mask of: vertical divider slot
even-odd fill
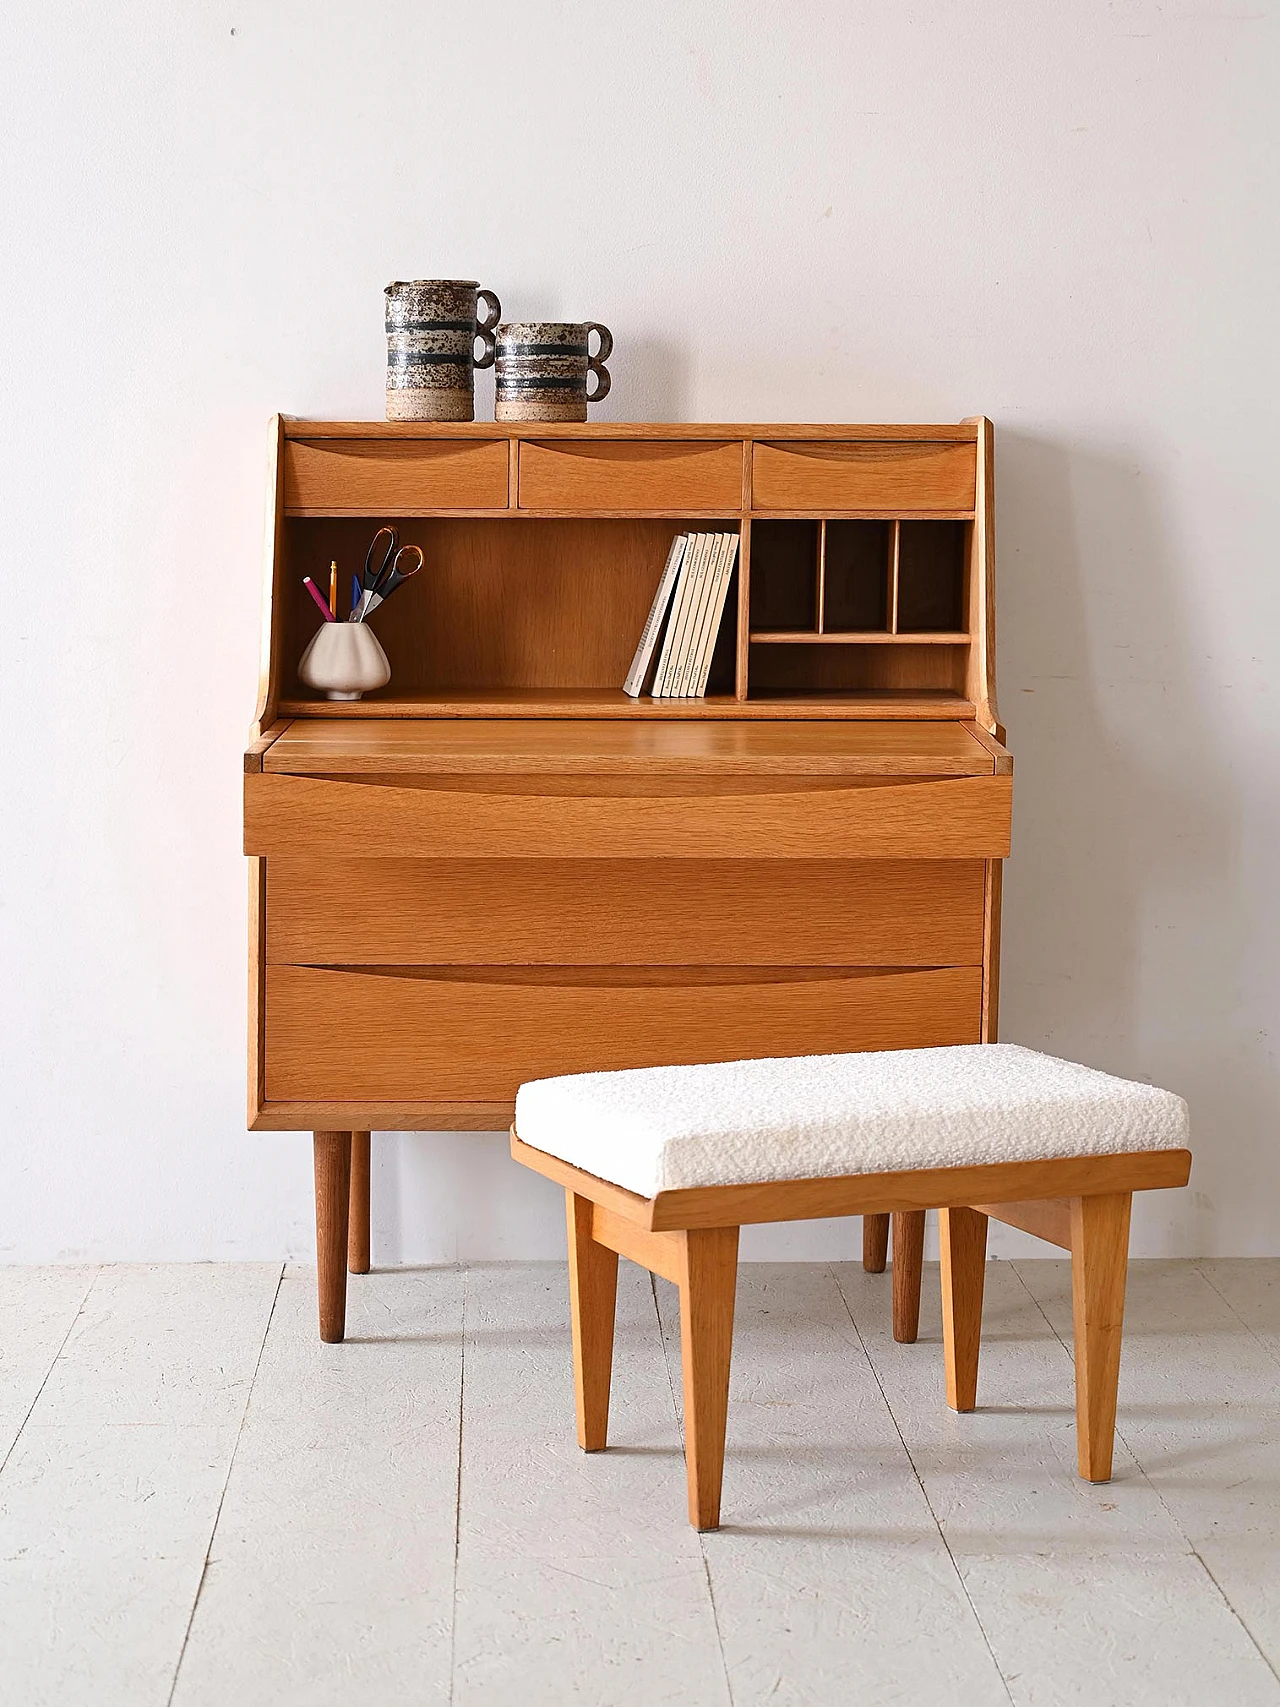
[[[747,700],[749,685],[750,574],[751,514],[753,503],[754,442],[748,437],[742,444],[741,514],[737,568],[737,618],[735,668],[735,698],[739,701]]]
[[[820,634],[825,632],[825,596],[827,523],[824,519],[819,522],[817,543],[815,603],[816,619],[816,632]]]
[[[890,522],[888,542],[888,564],[887,562],[889,632],[895,635],[898,631],[899,592],[900,534],[900,522],[896,519]]]
[[[735,689],[735,700],[744,701],[748,698],[749,678],[750,582],[751,520],[745,513],[740,523],[737,569],[737,585]]]

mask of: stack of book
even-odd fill
[[[673,541],[659,585],[623,687],[631,698],[649,690],[654,698],[701,697],[705,692],[738,547],[738,533],[681,533]]]

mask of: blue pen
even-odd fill
[[[357,621],[356,611],[361,595],[361,586],[359,577],[353,573],[352,578],[351,609],[348,621]]]

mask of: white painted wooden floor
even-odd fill
[[[564,1271],[546,1264],[387,1272],[352,1281],[346,1346],[318,1344],[311,1272],[260,1265],[0,1269],[0,1703],[102,1707],[393,1707],[399,1703],[506,1704],[899,1704],[1280,1705],[1280,1262],[1135,1263],[1131,1271],[1116,1479],[1095,1489],[1075,1479],[1067,1266],[1052,1261],[989,1266],[980,1412],[958,1419],[943,1405],[936,1270],[927,1273],[921,1343],[897,1348],[888,1328],[889,1280],[848,1265],[748,1265],[741,1270],[722,1532],[700,1538],[685,1525],[674,1294],[624,1262],[611,1452],[587,1458],[574,1446]]]

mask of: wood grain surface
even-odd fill
[[[952,1207],[939,1210],[939,1235],[945,1367],[947,1403],[954,1411],[967,1412],[975,1408],[980,1346],[988,1219],[985,1214],[970,1207]]]
[[[1070,1202],[1065,1198],[1051,1198],[1038,1201],[992,1204],[980,1203],[972,1206],[992,1219],[997,1220],[1067,1250],[1071,1249]]]
[[[755,443],[753,456],[752,503],[754,510],[792,510],[841,511],[882,508],[893,517],[906,510],[973,511],[975,488],[975,457],[973,446],[924,440],[916,444],[869,441],[836,442],[817,440],[811,442]]]
[[[964,1207],[1058,1197],[1103,1196],[1110,1193],[1185,1187],[1190,1174],[1192,1152],[1182,1149],[805,1179],[664,1191],[649,1200],[575,1167],[561,1159],[522,1142],[513,1126],[509,1132],[513,1159],[655,1231],[859,1214],[875,1214],[922,1208]]]
[[[579,969],[337,970],[276,965],[266,971],[266,1097],[270,1100],[388,1100],[495,1101],[511,1098],[524,1080],[567,1073],[760,1056],[976,1042],[980,1024],[981,969],[970,967],[907,971],[712,969]]]
[[[245,776],[245,853],[266,855],[310,852],[359,857],[375,847],[386,856],[482,858],[513,851],[544,858],[1002,858],[1010,851],[1011,777],[989,776],[793,791],[633,796],[470,791],[446,786],[408,787],[263,773]]]
[[[725,1446],[739,1238],[735,1227],[683,1233],[679,1285],[683,1412],[689,1521],[698,1530],[715,1529],[719,1523]]]
[[[1131,1202],[1130,1189],[1124,1188],[1106,1194],[1074,1197],[1071,1206],[1072,1281],[1077,1423],[1078,1470],[1081,1477],[1092,1482],[1108,1481],[1111,1475],[1127,1271]]]
[[[568,1192],[566,1198],[569,1269],[570,1313],[578,1445],[585,1451],[600,1451],[606,1447],[616,1312],[618,1261],[616,1250],[594,1237],[592,1219],[601,1212],[590,1200]]]
[[[699,700],[632,699],[619,688],[507,688],[407,689],[397,684],[360,702],[330,702],[287,694],[278,702],[283,716],[320,720],[501,719],[610,719],[641,722],[730,721],[751,722],[901,720],[915,723],[973,720],[974,704],[951,687],[920,688],[895,685],[816,692],[812,683],[802,691],[754,689],[752,699],[712,693]]]
[[[950,776],[994,774],[994,757],[976,737],[972,724],[948,723],[915,725],[887,721],[838,724],[716,722],[667,726],[603,719],[581,721],[484,719],[458,723],[429,719],[386,721],[339,720],[293,720],[262,748],[262,769],[275,773],[309,775],[364,773],[389,776],[399,773],[500,775],[531,774],[751,776],[792,775]]]
[[[417,436],[380,441],[361,437],[308,441],[290,437],[285,447],[284,505],[287,514],[366,515],[412,513],[416,510],[506,508],[508,501],[508,453],[504,441],[477,442],[459,438],[425,439]]]
[[[589,439],[521,442],[519,454],[519,503],[522,508],[594,511],[671,509],[737,515],[742,503],[742,444],[711,441],[693,443],[645,438],[629,442]]]
[[[344,904],[333,906],[330,861],[274,857],[267,864],[266,957],[269,964],[646,965],[733,964],[745,958],[755,965],[979,965],[982,960],[984,861],[525,860],[441,861],[354,858],[344,863]]]
[[[424,1099],[327,1099],[262,1101],[248,1124],[249,1130],[266,1132],[315,1130],[318,1122],[347,1121],[353,1130],[362,1128],[374,1131],[455,1131],[485,1133],[508,1131],[514,1114],[514,1097],[492,1101]]]
[[[927,441],[974,443],[978,428],[972,419],[953,424],[929,424],[659,423],[592,422],[588,427],[578,423],[503,423],[484,421],[470,423],[359,421],[326,421],[285,415],[280,417],[285,436],[291,439],[360,438],[391,441],[406,439],[568,439],[689,441],[765,439]]]
[[[912,1209],[895,1211],[892,1216],[892,1328],[895,1341],[906,1344],[914,1343],[918,1335],[925,1226],[926,1216],[923,1210]]]

